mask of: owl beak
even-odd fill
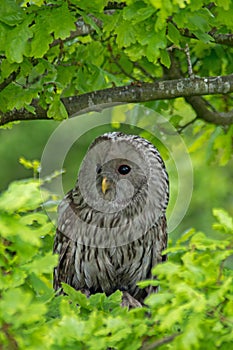
[[[111,187],[111,183],[108,181],[107,177],[104,177],[102,180],[101,189],[103,194],[105,195],[106,191]]]

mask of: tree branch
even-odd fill
[[[186,97],[186,101],[192,106],[195,111],[197,115],[197,118],[202,119],[206,121],[217,125],[221,124],[222,125],[228,125],[233,123],[233,110],[232,110],[228,112],[219,112],[211,110],[208,109],[207,106],[206,102],[202,97],[198,96],[192,96],[190,97]],[[219,123],[220,120],[225,121],[225,123]]]
[[[115,57],[112,53],[111,57],[116,66],[117,66],[124,75],[128,77],[133,81],[135,81],[135,79],[131,74],[127,73],[128,72],[124,69],[125,68],[121,66],[117,57]]]
[[[233,123],[233,112],[225,113],[220,113],[208,110],[199,100],[196,96],[219,94],[228,94],[233,92],[233,74],[226,76],[220,76],[204,78],[190,78],[167,80],[150,83],[141,83],[134,85],[125,86],[106,89],[71,97],[63,98],[62,100],[70,117],[79,114],[95,110],[98,111],[115,104],[128,103],[135,103],[166,99],[173,99],[179,97],[189,98],[190,102],[200,118],[217,125],[229,125]],[[19,120],[26,120],[49,119],[47,116],[47,111],[40,107],[38,100],[34,100],[31,105],[36,109],[34,114],[25,109],[15,110],[4,113],[1,113],[0,125]]]
[[[213,43],[233,47],[233,34],[226,33],[215,33],[214,30],[211,31],[207,33],[213,38]],[[180,31],[181,35],[190,38],[199,40],[198,39],[192,32],[190,32],[187,28],[185,29],[180,29],[176,28]],[[174,25],[176,24],[174,23],[173,23]]]
[[[211,34],[211,35],[214,39],[215,43],[222,45],[224,45],[233,47],[233,34],[228,34],[218,33],[220,34],[214,33],[216,34]]]
[[[126,3],[124,2],[119,2],[119,3],[115,1],[109,1],[107,5],[104,9],[104,10],[115,9],[123,9],[126,5]]]
[[[180,333],[176,333],[170,336],[168,336],[162,339],[160,339],[150,344],[149,344],[142,346],[141,350],[151,350],[159,347],[170,342],[179,335],[180,335]]]
[[[80,36],[86,36],[96,31],[95,30],[95,29],[91,27],[91,25],[85,23],[83,19],[80,17],[75,24],[76,26],[76,30],[71,32],[70,35],[70,36],[63,40],[59,39],[54,40],[49,46],[50,46],[50,48],[60,44],[62,42],[67,42]],[[100,27],[102,27],[102,21],[101,21],[93,16],[92,15],[92,20]]]
[[[16,78],[20,70],[18,67],[17,71],[12,72],[9,76],[5,79],[4,80],[0,85],[0,91],[1,91],[5,88],[11,83],[14,81],[15,81]]]

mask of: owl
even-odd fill
[[[166,255],[161,255],[167,244],[166,208],[168,204],[169,194],[169,182],[164,163],[157,149],[148,141],[136,135],[130,135],[119,132],[110,132],[97,137],[90,146],[81,164],[77,181],[73,189],[67,193],[58,208],[58,221],[54,244],[54,252],[59,255],[58,265],[54,270],[54,289],[62,294],[62,281],[88,295],[101,292],[109,295],[119,289],[122,293],[122,304],[129,307],[140,306],[151,292],[156,291],[156,286],[145,289],[138,288],[137,282],[145,279],[152,278],[151,271],[153,266],[166,260]]]

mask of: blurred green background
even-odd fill
[[[192,160],[194,175],[194,184],[191,202],[187,212],[181,223],[170,235],[171,238],[177,238],[187,229],[194,227],[207,233],[211,233],[211,224],[213,223],[212,208],[223,208],[233,215],[232,187],[233,171],[233,163],[232,159],[225,167],[220,167],[217,163],[207,164],[205,146],[202,149],[190,154]],[[37,159],[40,160],[45,146],[50,136],[58,126],[60,122],[52,121],[27,121],[14,125],[12,129],[0,129],[0,191],[6,189],[10,182],[19,179],[31,177],[33,172],[24,168],[19,162],[19,158],[23,157],[29,160]],[[95,137],[105,132],[113,130],[112,125],[107,125],[92,130],[80,138],[71,148],[64,163],[64,167],[66,172],[63,176],[63,183],[65,191],[68,191],[75,183],[79,166],[88,146]],[[193,142],[194,138],[191,131],[193,127],[185,129],[183,136],[187,146]],[[174,181],[170,173],[170,183]],[[131,130],[125,130],[129,133]]]

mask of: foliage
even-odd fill
[[[68,114],[62,99],[116,86],[124,86],[149,82],[177,77],[187,77],[190,69],[187,57],[187,44],[194,75],[202,77],[217,76],[231,74],[233,69],[232,40],[231,41],[233,8],[232,0],[210,2],[205,0],[193,1],[178,0],[174,1],[133,0],[110,2],[106,0],[97,0],[90,2],[78,0],[52,0],[48,2],[39,0],[28,1],[2,0],[0,7],[0,95],[1,115],[11,111],[12,115],[22,108],[32,113],[31,118],[38,119],[33,101],[38,100],[39,106],[47,112],[47,117],[59,120],[67,118]],[[193,122],[196,140],[190,150],[201,148],[205,143],[208,148],[208,161],[216,159],[223,165],[227,163],[231,156],[232,142],[232,127],[216,127],[200,121]],[[181,99],[179,103],[166,100],[147,103],[150,107],[167,116],[179,131],[184,129],[182,128],[201,114],[191,109],[188,100]],[[221,111],[227,113],[232,109],[232,97],[228,94],[219,96],[209,96],[205,103],[207,111]]]
[[[1,331],[0,342],[4,348],[15,349],[25,347],[28,341],[32,347],[34,340],[34,329],[40,329],[44,322],[43,319],[47,311],[46,305],[53,297],[53,292],[51,286],[51,276],[52,268],[57,262],[56,256],[52,255],[53,225],[48,219],[47,215],[40,210],[42,200],[39,180],[28,179],[23,181],[13,182],[9,187],[0,197],[0,213],[1,219],[0,223],[1,241],[0,240],[1,258],[0,262],[1,270],[1,278],[0,282],[1,296],[0,306],[1,312]],[[45,197],[49,194],[43,193]]]
[[[26,167],[33,170],[34,179],[13,182],[0,197],[0,348],[4,350],[45,349],[138,349],[147,350],[159,347],[163,349],[229,349],[233,341],[233,274],[232,265],[233,243],[233,226],[231,217],[222,209],[214,209],[215,225],[205,233],[190,229],[168,248],[169,261],[156,267],[153,271],[158,280],[141,282],[142,288],[159,282],[160,290],[147,298],[145,307],[130,310],[120,307],[121,292],[117,291],[109,297],[98,293],[88,298],[64,284],[65,296],[55,296],[52,286],[52,272],[58,258],[51,253],[55,228],[44,210],[42,198],[54,201],[54,197],[41,187],[36,177],[39,167],[39,162],[29,162],[21,157],[21,163]],[[30,1],[0,0],[0,101],[1,111],[0,124],[4,124],[5,115],[17,117],[5,121],[17,120],[19,114],[31,113],[31,119],[46,118],[60,121],[68,117],[65,99],[72,101],[71,97],[109,88],[132,86],[140,90],[142,83],[189,77],[191,67],[194,75],[204,77],[230,75],[233,69],[232,40],[232,29],[233,3],[229,0],[206,1],[176,0],[131,0],[111,2],[104,0],[83,1],[79,0],[34,0]],[[173,100],[151,101],[144,104],[164,115],[185,138],[189,146],[189,152],[197,158],[198,177],[202,178],[201,186],[196,191],[196,213],[194,226],[200,227],[199,213],[206,199],[212,202],[213,193],[207,193],[206,181],[212,182],[216,189],[215,203],[227,190],[227,186],[218,174],[213,176],[202,169],[204,154],[208,164],[218,164],[224,168],[232,156],[233,125],[218,126],[206,122],[205,116],[191,105],[186,97]],[[230,94],[208,96],[203,99],[207,112],[213,112],[218,119],[222,111],[226,117],[230,113],[233,103]],[[34,141],[36,133],[41,140],[46,133],[41,124],[35,133],[29,124],[29,131],[18,139],[10,157],[25,140],[29,134]],[[5,154],[9,154],[9,132],[13,135],[14,130],[2,130],[5,134],[1,169],[6,169]],[[123,120],[116,116],[112,121],[113,125],[119,127]],[[14,167],[10,167],[11,177],[18,173]],[[35,113],[35,100],[39,106],[39,113]],[[35,150],[36,141],[28,148]]]
[[[125,308],[120,307],[121,292],[117,291],[107,298],[104,294],[96,294],[88,298],[64,284],[65,296],[55,297],[52,287],[52,271],[58,259],[51,254],[54,228],[41,207],[42,201],[40,191],[38,180],[29,179],[12,183],[0,198],[1,265],[0,302],[0,338],[1,348],[5,350],[24,349],[105,349],[109,347],[116,349],[153,349],[159,346],[164,349],[228,349],[233,340],[233,296],[233,271],[227,267],[227,259],[233,252],[233,225],[232,220],[227,213],[220,209],[215,209],[213,213],[216,218],[214,229],[218,230],[218,238],[207,237],[204,233],[191,230],[185,233],[176,244],[168,249],[169,261],[155,267],[153,273],[158,277],[158,282],[154,281],[141,282],[142,288],[150,284],[159,283],[161,291],[148,297],[146,301],[147,306],[129,311]],[[43,197],[49,198],[49,193],[43,193]]]

